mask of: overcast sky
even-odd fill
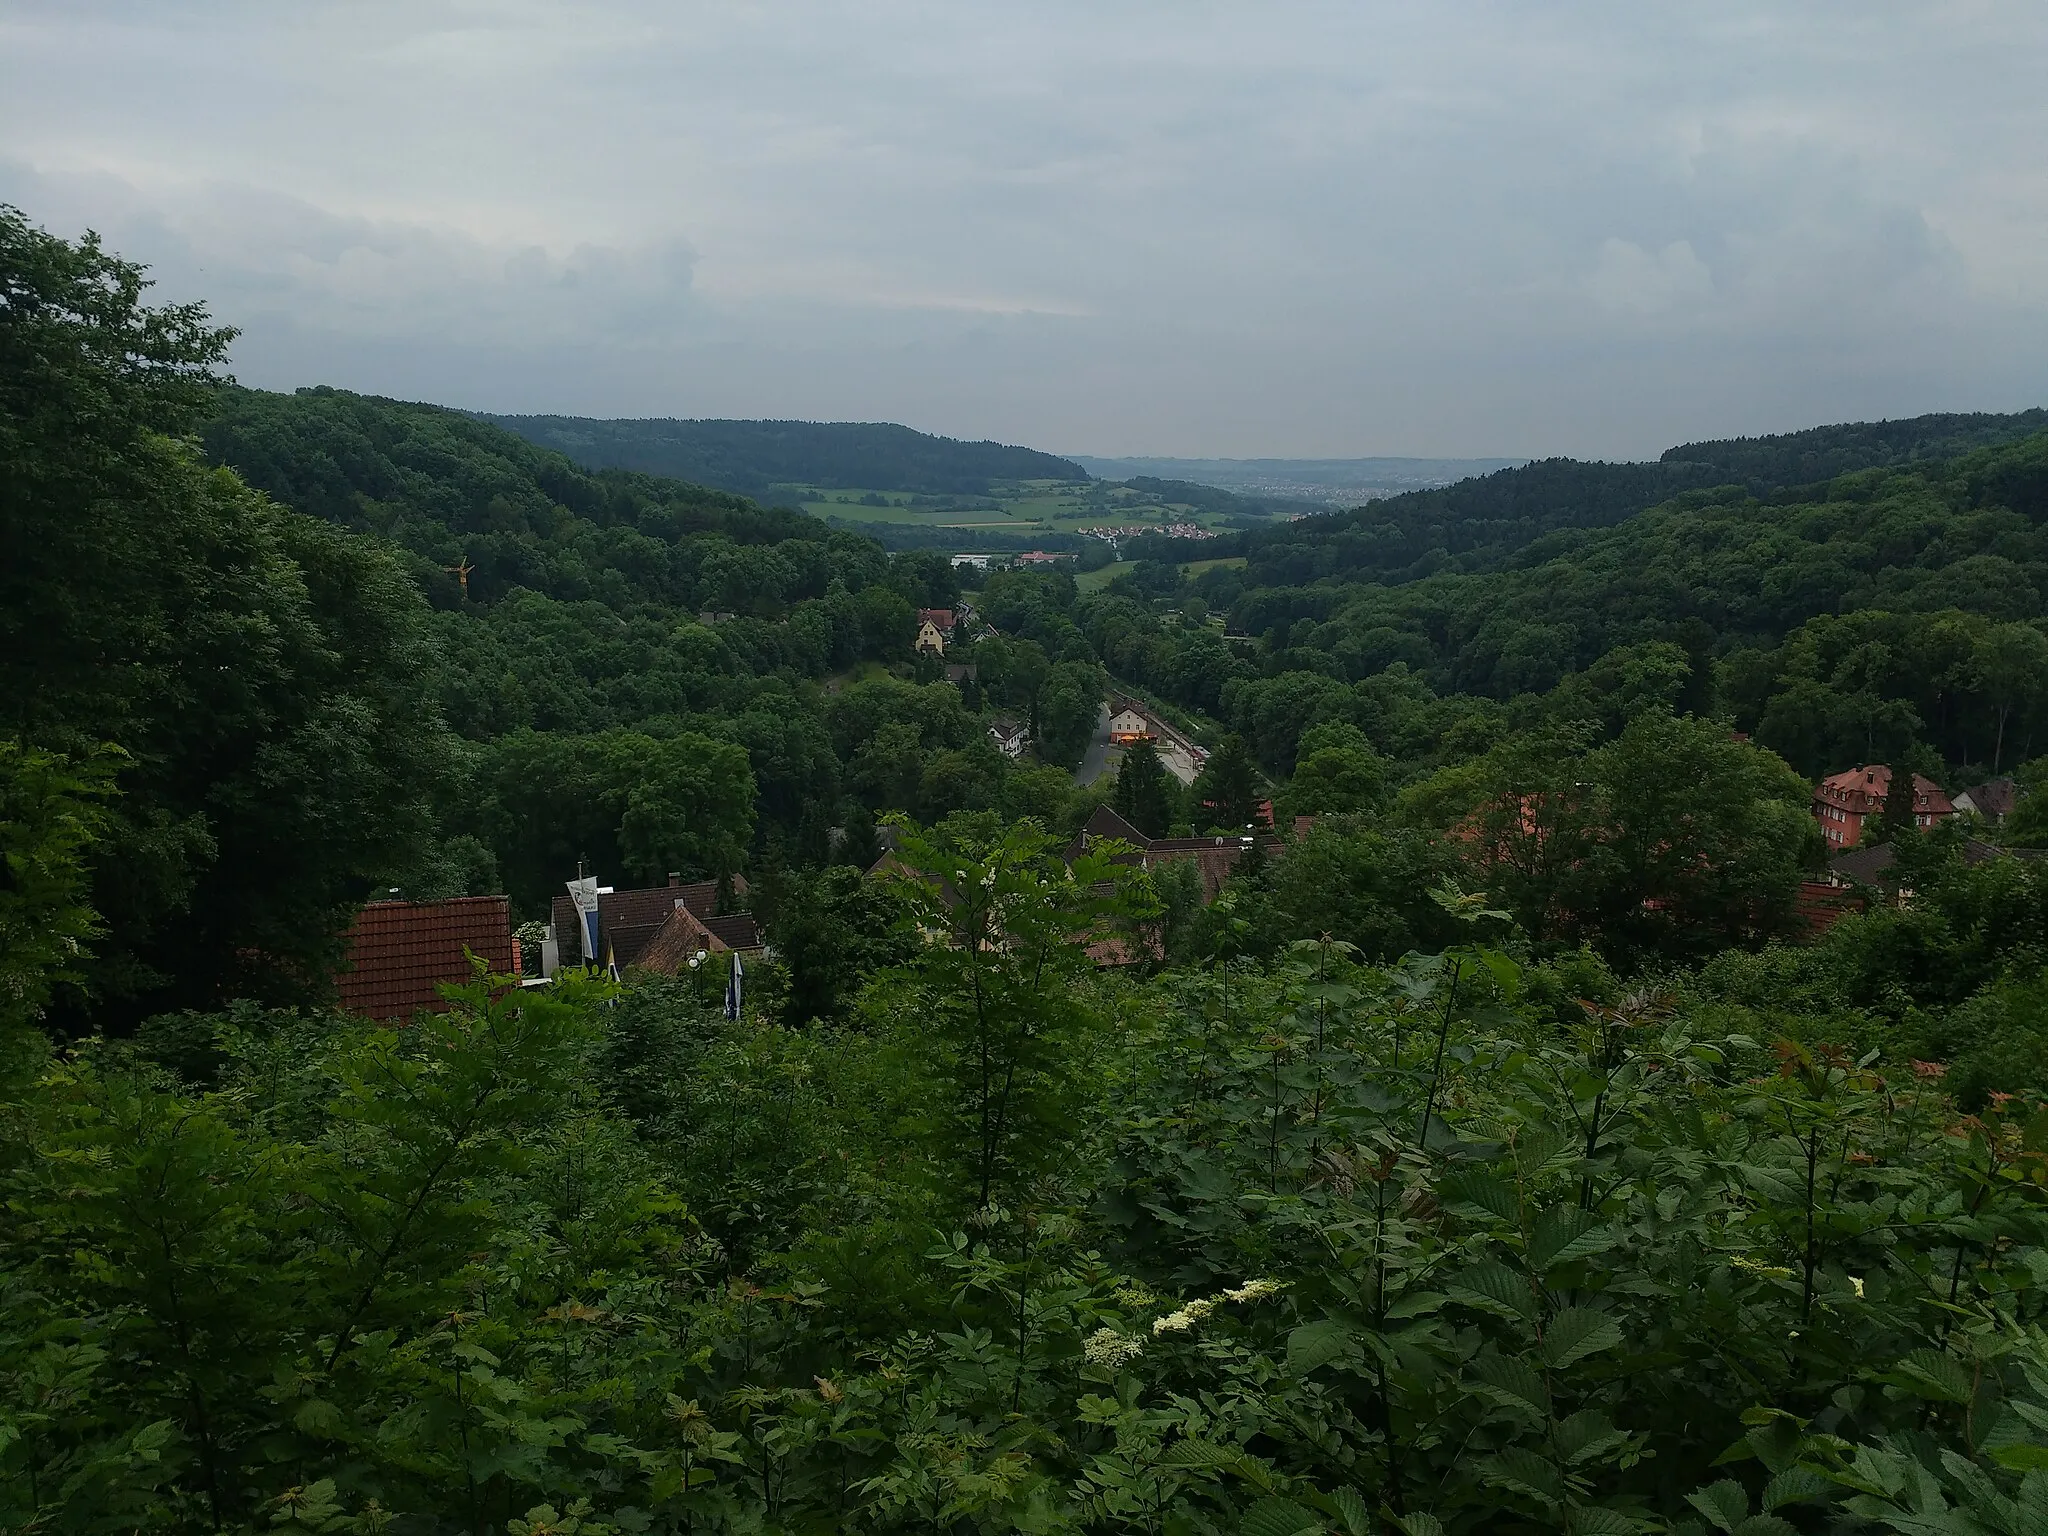
[[[0,198],[66,235],[89,227],[242,330],[234,367],[243,382],[280,389],[315,382],[500,411],[879,420],[1075,453],[1211,456],[1652,454],[1680,440],[1942,409],[2006,410],[2048,403],[2048,4],[1867,0],[1463,3],[1144,0],[691,4],[681,0],[209,0],[0,0]]]

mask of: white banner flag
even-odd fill
[[[579,916],[583,958],[585,965],[598,965],[602,958],[599,952],[599,887],[596,877],[587,877],[565,883]]]

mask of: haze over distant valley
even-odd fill
[[[1144,457],[1103,458],[1086,455],[1067,455],[1094,476],[1115,481],[1145,476],[1184,481],[1232,490],[1346,506],[1408,491],[1437,487],[1529,462],[1520,458],[1468,458],[1446,459],[1387,457],[1343,459],[1195,459]]]

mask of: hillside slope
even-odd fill
[[[1326,579],[1398,583],[1443,570],[1478,571],[1496,568],[1537,539],[1562,530],[1611,527],[1684,491],[1731,484],[1760,497],[1863,469],[1936,461],[2015,441],[2048,427],[2048,410],[2006,415],[1932,415],[1894,422],[1849,424],[1774,436],[1681,445],[1652,463],[1611,463],[1550,459],[1437,488],[1384,499],[1348,511],[1246,535],[1237,551],[1250,557],[1254,585],[1293,585]]]
[[[322,387],[286,395],[241,389],[225,390],[201,437],[205,454],[286,505],[356,531],[376,533],[416,557],[419,577],[438,606],[452,606],[463,595],[486,602],[519,586],[555,597],[687,603],[695,598],[686,551],[701,535],[748,547],[797,540],[824,545],[835,536],[819,521],[787,510],[767,510],[742,497],[669,479],[621,471],[591,472],[510,432],[451,409],[354,394]],[[456,570],[468,561],[467,588]]]
[[[895,424],[741,420],[597,419],[561,416],[478,416],[484,420],[565,455],[586,467],[627,469],[684,480],[769,500],[780,486],[798,485],[837,489],[886,489],[930,494],[986,495],[995,483],[1027,480],[1086,481],[1089,474],[1073,462],[1027,448],[933,436]]]
[[[1871,608],[1923,612],[1950,608],[2001,621],[2038,619],[2048,587],[2048,432],[2024,442],[1944,463],[1846,475],[1809,490],[1760,499],[1733,488],[1687,492],[1606,529],[1562,531],[1529,545],[1493,570],[1443,573],[1410,584],[1293,583],[1268,560],[1254,560],[1232,618],[1251,632],[1285,631],[1306,618],[1315,626],[1298,643],[1361,677],[1398,657],[1433,672],[1449,688],[1501,697],[1545,688],[1616,646],[1660,638],[1697,622],[1721,645],[1774,641],[1814,616]]]
[[[1666,450],[1662,462],[1714,465],[1732,481],[1758,487],[1812,484],[1855,470],[1953,458],[1978,449],[1993,447],[2048,429],[2048,408],[2009,414],[1931,414],[1897,420],[1824,426],[1791,433],[1690,443]]]

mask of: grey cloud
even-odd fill
[[[1109,454],[1646,453],[1685,437],[1936,408],[2007,408],[2048,399],[2048,107],[2037,87],[2048,16],[2032,7],[1740,1],[1683,9],[1613,3],[1378,3],[966,5],[920,0],[765,5],[382,3],[278,7],[19,0],[0,32],[0,194],[58,229],[91,225],[244,328],[237,366],[252,383],[334,382],[501,408],[903,419],[937,430]]]

